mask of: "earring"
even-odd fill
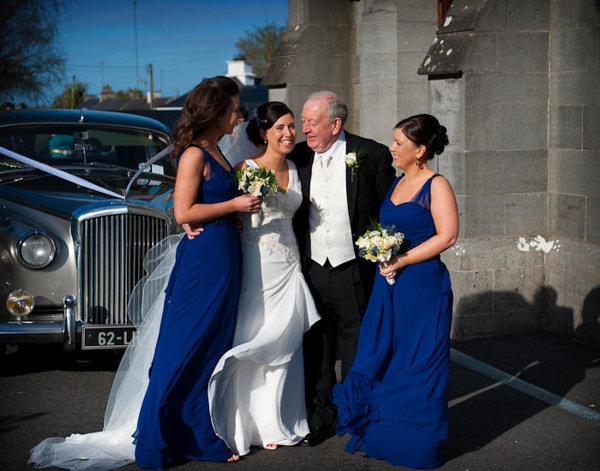
[[[265,138],[264,143],[266,146],[268,143],[268,142]]]

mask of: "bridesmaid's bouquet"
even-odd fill
[[[362,236],[358,238],[355,244],[359,247],[359,256],[367,260],[374,262],[386,262],[390,260],[392,256],[398,253],[404,238],[404,233],[394,231],[394,226],[383,228],[379,222],[372,224]],[[394,279],[386,278],[388,284],[392,285],[396,282]]]
[[[274,170],[268,170],[264,167],[247,167],[240,170],[236,173],[238,181],[238,189],[252,196],[267,196],[278,191],[278,187]],[[252,228],[257,228],[260,224],[262,220],[262,209],[259,212],[251,214],[251,224]]]

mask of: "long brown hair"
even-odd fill
[[[190,92],[186,98],[180,117],[175,125],[174,136],[174,149],[171,154],[173,161],[190,144],[196,136],[211,126],[215,125],[217,119],[226,112],[231,103],[231,99],[239,94],[238,85],[231,79],[223,75],[205,79]]]

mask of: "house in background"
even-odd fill
[[[118,111],[147,116],[161,121],[172,129],[179,116],[188,93],[177,97],[162,97],[161,91],[155,91],[153,97],[153,106],[150,105],[149,91],[145,98],[133,94],[119,98],[109,86],[105,85],[98,97],[88,95],[81,107],[87,109],[110,111]],[[227,71],[226,76],[232,78],[237,84],[240,89],[240,102],[242,107],[249,111],[268,100],[268,87],[261,85],[261,78],[256,77],[252,71],[252,65],[243,58],[238,58],[227,62]]]

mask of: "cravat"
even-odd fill
[[[332,157],[330,154],[326,154],[321,156],[321,164],[323,169],[327,169],[332,159]]]

